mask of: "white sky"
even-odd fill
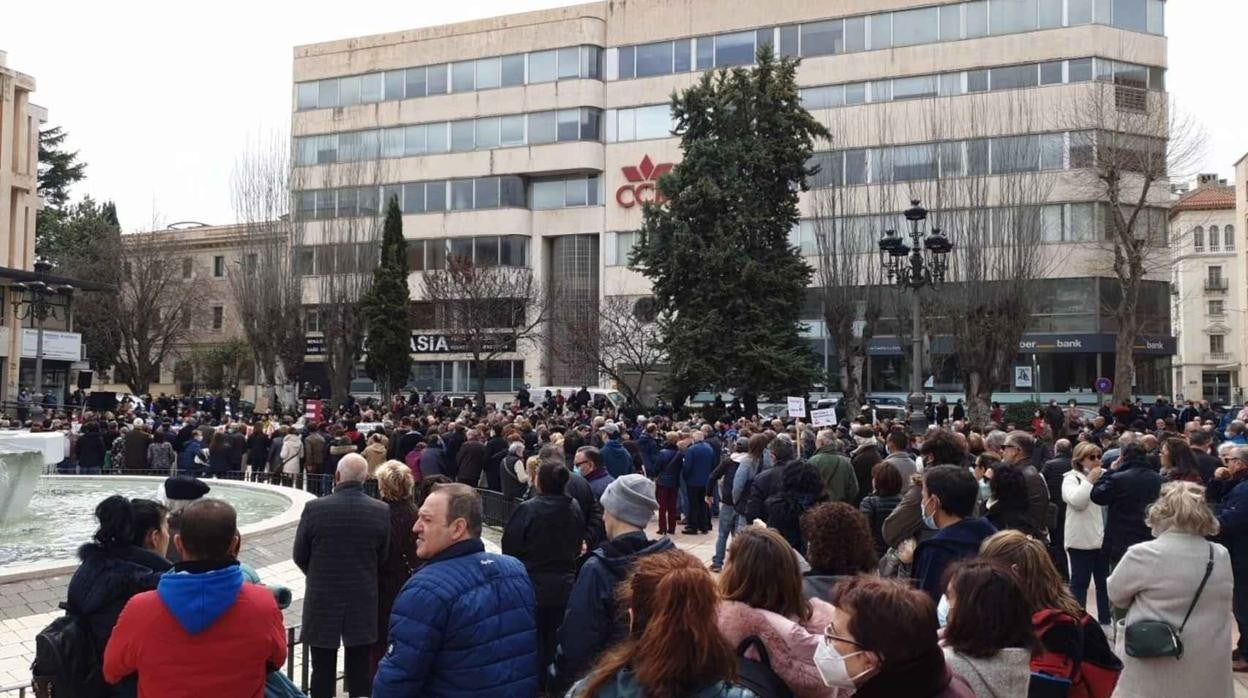
[[[566,0],[468,0],[464,3],[302,0],[219,0],[209,3],[133,1],[61,0],[55,3],[7,2],[0,25],[0,50],[8,52],[8,66],[37,78],[36,102],[49,109],[49,124],[63,126],[70,134],[69,144],[88,163],[87,178],[73,192],[116,201],[124,229],[131,230],[190,219],[216,224],[233,221],[228,182],[234,162],[250,141],[289,130],[292,50],[296,45],[577,3]],[[1170,36],[1168,86],[1181,108],[1199,120],[1209,136],[1200,171],[1218,172],[1230,179],[1235,161],[1248,150],[1248,91],[1235,82],[1239,65],[1235,50],[1248,23],[1248,3],[1243,0],[1168,0],[1166,33]]]

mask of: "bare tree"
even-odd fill
[[[667,358],[661,347],[661,335],[653,313],[653,301],[650,297],[608,296],[604,300],[597,318],[571,321],[564,335],[566,341],[552,344],[551,351],[562,360],[569,361],[591,358],[598,372],[616,383],[631,404],[638,405],[644,404],[643,394],[648,376],[653,376]]]
[[[298,248],[303,227],[293,225],[290,216],[290,169],[288,141],[282,136],[276,135],[248,148],[244,157],[237,161],[231,179],[232,201],[240,229],[240,259],[228,271],[229,284],[245,337],[259,371],[260,385],[269,404],[273,404],[278,383],[297,383],[305,349],[302,321],[302,283],[295,267],[294,250]],[[283,350],[291,346],[298,346],[297,354]]]
[[[1115,372],[1113,394],[1114,403],[1130,398],[1135,363],[1134,349],[1141,326],[1139,315],[1141,288],[1146,279],[1166,268],[1169,262],[1164,209],[1169,197],[1169,179],[1186,175],[1197,162],[1206,142],[1199,124],[1179,111],[1163,92],[1148,89],[1148,70],[1142,67],[1104,62],[1110,69],[1099,71],[1098,81],[1083,86],[1060,109],[1067,128],[1078,133],[1071,150],[1071,168],[1077,168],[1077,182],[1086,197],[1100,202],[1105,238],[1096,244],[1100,253],[1092,256],[1093,271],[1111,272],[1119,287],[1108,310],[1117,323]]]
[[[424,298],[433,303],[436,323],[454,349],[471,355],[471,371],[476,383],[476,403],[479,410],[484,406],[487,363],[506,353],[517,351],[523,343],[533,345],[541,338],[550,313],[553,293],[544,289],[530,269],[504,266],[478,266],[465,257],[448,256],[445,269],[425,271],[421,282]]]
[[[176,353],[176,348],[192,339],[202,312],[205,296],[201,285],[183,277],[180,266],[169,262],[175,256],[176,242],[161,232],[123,234],[119,252],[116,257],[118,290],[108,314],[109,331],[118,339],[119,349],[116,371],[136,395],[147,392],[151,383],[159,380],[161,366]]]

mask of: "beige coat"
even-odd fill
[[[1183,658],[1135,659],[1121,654],[1125,666],[1114,694],[1118,698],[1230,697],[1234,695],[1231,666],[1233,578],[1228,551],[1222,546],[1195,535],[1167,532],[1150,541],[1131,546],[1107,581],[1109,599],[1115,607],[1128,608],[1126,620],[1127,625],[1140,620],[1162,620],[1179,627],[1206,570],[1210,544],[1214,551],[1214,566],[1209,580],[1196,605],[1181,637],[1184,648]]]

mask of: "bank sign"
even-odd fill
[[[621,167],[626,183],[618,188],[615,196],[617,203],[624,208],[632,208],[638,204],[653,203],[662,203],[665,199],[657,188],[657,182],[662,175],[671,171],[675,165],[668,163],[654,164],[649,155],[645,155],[637,166],[630,166]]]
[[[427,334],[412,332],[410,339],[410,354],[428,354],[471,353],[470,343],[463,338],[437,334]],[[515,342],[512,338],[487,336],[481,351],[489,353],[515,351]],[[305,355],[325,355],[324,340],[323,336],[306,336],[305,341]],[[367,339],[364,343],[364,352],[367,353]]]

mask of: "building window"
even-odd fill
[[[1233,225],[1227,225],[1223,227],[1224,243],[1224,247],[1226,251],[1233,251],[1235,248],[1235,233]]]
[[[212,306],[212,330],[221,330],[223,327],[223,306]]]
[[[1210,352],[1212,354],[1225,354],[1225,335],[1217,334],[1209,334]]]
[[[620,232],[607,234],[606,255],[605,266],[628,266],[632,251],[639,241],[640,235],[638,231],[624,231]]]
[[[1225,315],[1225,300],[1210,300],[1208,303],[1208,314],[1211,316],[1221,316]]]
[[[1203,226],[1195,226],[1192,230],[1193,247],[1195,252],[1200,253],[1204,251],[1204,231]]]
[[[213,257],[213,276],[217,278],[225,277],[225,257],[219,255]]]
[[[1206,289],[1214,291],[1223,291],[1227,289],[1227,281],[1223,277],[1223,270],[1221,266],[1211,266],[1207,268]]]
[[[1217,225],[1211,225],[1208,230],[1208,234],[1209,252],[1218,252],[1220,248],[1220,244],[1221,240],[1220,235],[1221,231]]]
[[[191,279],[193,276],[193,260],[189,257],[187,257],[182,259],[182,279]]]
[[[315,333],[321,331],[319,319],[319,310],[312,308],[304,308],[304,327],[305,333]]]

